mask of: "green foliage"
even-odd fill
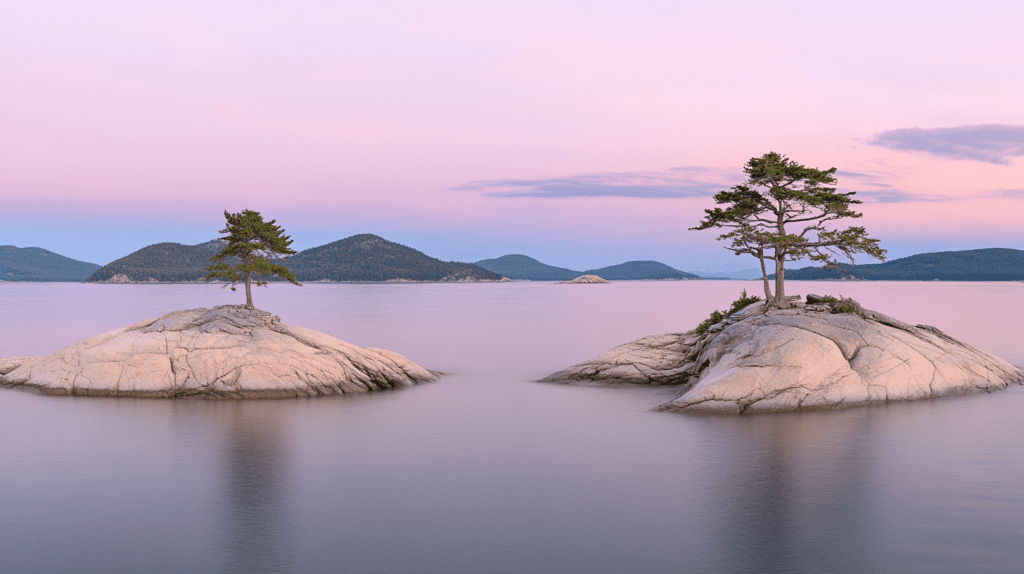
[[[856,313],[861,310],[861,306],[858,302],[851,298],[847,298],[840,296],[839,298],[829,295],[821,296],[821,303],[829,306],[832,314],[851,313]]]
[[[857,313],[861,308],[860,304],[856,301],[850,298],[843,298],[841,295],[840,298],[832,303],[831,302],[832,314],[851,313]]]
[[[714,325],[721,322],[726,317],[720,311],[716,310],[711,313],[709,318],[697,326],[695,330],[697,334],[705,334],[709,328]]]
[[[745,288],[741,293],[740,297],[732,303],[728,311],[723,313],[717,310],[713,311],[709,318],[696,327],[695,332],[699,335],[706,333],[710,327],[721,322],[729,315],[746,307],[751,304],[761,301],[762,299],[757,296],[748,296]]]
[[[226,247],[211,259],[215,264],[207,267],[206,280],[219,278],[229,281],[232,291],[236,290],[233,284],[245,280],[247,295],[247,307],[251,307],[250,281],[259,286],[267,286],[267,281],[263,277],[276,276],[287,280],[296,285],[300,285],[292,272],[278,261],[277,255],[286,256],[297,253],[290,248],[292,241],[274,221],[264,222],[260,213],[248,210],[238,213],[224,212],[227,223],[226,228],[219,233],[228,234]],[[226,261],[233,258],[238,262],[233,264]]]
[[[740,297],[732,303],[730,308],[726,314],[730,315],[754,303],[761,301],[763,298],[756,296],[748,296],[745,288],[741,293]]]

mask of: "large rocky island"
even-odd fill
[[[278,398],[355,393],[405,387],[436,379],[437,374],[426,370],[392,351],[354,346],[323,333],[281,323],[279,317],[257,309],[226,305],[213,308],[178,311],[91,338],[46,356],[0,358],[0,386],[26,388],[47,394],[161,398],[190,397],[231,399]]]
[[[1024,382],[1024,370],[948,336],[935,327],[920,325],[912,326],[877,312],[858,308],[851,312],[840,312],[834,303],[809,296],[809,304],[797,302],[789,309],[767,308],[763,302],[752,304],[728,316],[699,335],[696,331],[652,336],[622,345],[596,358],[547,376],[543,381],[560,383],[678,385],[681,391],[677,397],[659,408],[672,411],[735,414],[834,409],[866,404],[910,400],[1001,389]]]

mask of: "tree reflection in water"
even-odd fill
[[[226,441],[223,447],[224,473],[221,485],[224,511],[223,543],[226,554],[221,570],[225,572],[277,572],[290,571],[293,561],[290,550],[293,546],[288,538],[288,517],[287,466],[288,454],[282,445],[273,402],[227,402],[222,405],[222,420]]]

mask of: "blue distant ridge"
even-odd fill
[[[841,264],[843,271],[827,269],[820,267],[810,267],[787,271],[785,277],[790,280],[839,280],[843,279],[872,280],[925,281],[935,280],[948,281],[1024,281],[1024,251],[1005,248],[988,248],[984,249],[929,253],[914,255],[882,263],[857,265]]]
[[[546,265],[535,259],[522,254],[512,254],[497,258],[478,261],[476,265],[513,279],[543,281],[553,281],[570,280],[585,274],[597,275],[608,280],[649,280],[672,279],[702,279],[697,275],[681,271],[656,261],[632,261],[616,265],[584,271],[578,271]]]
[[[647,260],[641,261],[631,261],[616,265],[586,271],[585,274],[596,275],[608,280],[652,280],[675,279],[702,279],[697,275],[681,271],[659,262]]]
[[[475,265],[515,280],[557,281],[570,280],[580,276],[583,272],[547,265],[537,260],[522,254],[511,254],[496,258],[477,261]]]

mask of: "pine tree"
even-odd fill
[[[228,246],[210,260],[217,264],[208,267],[205,280],[219,278],[228,280],[232,291],[236,290],[234,285],[244,279],[246,291],[246,309],[254,309],[250,284],[254,283],[258,286],[267,286],[268,282],[261,277],[277,276],[294,284],[301,286],[292,272],[286,267],[274,261],[287,260],[287,256],[298,253],[290,248],[292,241],[289,236],[283,235],[283,230],[275,224],[276,220],[264,222],[259,212],[245,210],[240,213],[223,212],[227,221],[226,228],[218,233],[227,234]],[[235,266],[223,260],[233,257],[240,262]]]
[[[884,261],[887,252],[878,245],[879,240],[868,238],[864,227],[851,227],[841,230],[832,230],[825,226],[830,221],[846,218],[858,218],[863,216],[849,207],[862,202],[852,198],[854,192],[836,192],[835,167],[825,170],[805,167],[777,153],[771,152],[759,158],[751,158],[743,168],[749,181],[714,195],[716,203],[727,206],[705,210],[707,216],[695,230],[704,230],[712,227],[729,229],[717,240],[732,240],[727,248],[737,254],[744,253],[753,255],[760,260],[766,301],[781,309],[788,306],[785,294],[785,262],[805,259],[825,263],[827,268],[838,268],[836,256],[842,254],[854,264],[853,253],[863,253]],[[774,260],[775,274],[775,293],[773,298],[770,287],[766,259]]]

